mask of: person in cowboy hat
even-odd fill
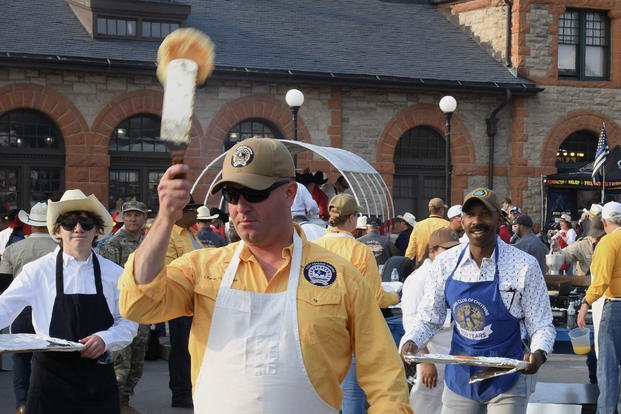
[[[36,333],[82,343],[85,348],[79,352],[42,352],[34,354],[31,379],[25,410],[28,414],[57,412],[66,413],[119,413],[119,395],[110,353],[128,345],[136,334],[137,324],[121,317],[118,308],[119,291],[116,284],[123,268],[91,251],[97,237],[109,233],[112,227],[112,219],[106,209],[94,195],[86,196],[79,190],[67,190],[58,202],[48,201],[46,224],[49,234],[60,243],[53,252],[25,265],[19,275],[0,297],[0,327],[8,325],[23,308],[30,305],[32,309],[32,320]]]
[[[30,236],[7,247],[0,263],[0,277],[11,280],[18,276],[24,265],[37,259],[54,250],[58,245],[49,234],[46,226],[47,204],[43,202],[39,202],[32,207],[29,214],[23,210],[19,211],[18,216],[21,222],[32,227]],[[17,414],[24,413],[30,381],[32,353],[17,353],[13,356],[13,385],[16,402]],[[31,320],[32,316],[31,307],[27,306],[17,317],[11,325],[11,333],[35,333]]]
[[[407,249],[410,237],[413,229],[416,224],[416,217],[411,212],[406,212],[402,215],[396,216],[393,220],[391,232],[396,236],[394,243],[400,255],[404,256]]]
[[[350,262],[306,240],[299,226],[292,222],[290,210],[297,188],[293,158],[283,143],[275,139],[255,137],[242,141],[231,148],[224,157],[222,175],[212,188],[212,195],[221,190],[241,241],[219,248],[203,249],[189,253],[166,266],[163,257],[172,227],[188,198],[191,183],[187,179],[188,165],[173,165],[165,172],[158,186],[160,208],[155,223],[142,244],[128,262],[121,280],[121,308],[125,315],[137,320],[151,320],[193,315],[189,346],[191,354],[194,406],[197,413],[257,413],[286,414],[294,410],[299,414],[337,414],[342,402],[341,383],[349,369],[352,353],[357,353],[360,384],[366,389],[372,413],[410,413],[404,371],[392,338],[369,286]]]
[[[226,245],[227,243],[225,239],[211,227],[211,222],[220,218],[220,214],[215,212],[213,215],[207,206],[199,206],[197,212],[197,221],[198,231],[197,236],[202,243],[207,247],[221,247]]]

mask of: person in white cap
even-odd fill
[[[95,253],[91,250],[98,236],[110,233],[113,219],[95,195],[85,196],[81,190],[67,190],[57,203],[49,200],[46,221],[48,232],[60,244],[54,251],[24,266],[20,274],[0,297],[0,328],[8,325],[23,308],[30,305],[32,309],[32,321],[36,333],[82,343],[86,346],[81,352],[42,352],[34,354],[31,379],[25,411],[29,414],[84,412],[107,414],[120,412],[118,390],[110,352],[122,349],[131,342],[137,331],[137,324],[121,317],[118,310],[119,291],[116,284],[123,268]]]
[[[416,218],[413,214],[409,212],[405,212],[403,215],[399,215],[393,219],[392,227],[391,232],[397,235],[394,241],[395,246],[400,255],[404,256],[407,249],[410,237],[413,229],[416,224]]]
[[[462,205],[453,205],[448,209],[447,213],[447,217],[449,221],[449,228],[455,232],[459,237],[463,236],[465,232],[462,225]]]
[[[621,339],[621,276],[621,203],[612,201],[603,206],[601,219],[606,235],[599,242],[594,252],[591,267],[591,283],[584,297],[579,311],[577,320],[578,326],[582,328],[586,327],[586,315],[590,305],[601,297],[605,297],[601,319],[599,324],[597,376],[599,391],[597,406],[597,413],[615,413],[620,400],[620,391]]]
[[[128,317],[143,321],[169,319],[184,315],[193,317],[189,346],[192,364],[193,395],[195,412],[225,414],[252,413],[287,414],[293,411],[299,414],[337,414],[343,398],[340,385],[350,366],[352,353],[359,357],[358,372],[361,385],[368,393],[371,413],[410,413],[404,371],[386,323],[379,311],[372,291],[357,269],[344,259],[306,240],[299,226],[293,223],[290,209],[297,190],[293,157],[280,140],[255,137],[238,142],[225,154],[221,179],[212,186],[212,195],[220,191],[227,202],[230,215],[241,241],[219,248],[196,250],[165,266],[164,254],[172,226],[188,198],[191,183],[186,178],[190,168],[186,165],[173,165],[163,175],[158,187],[160,211],[145,240],[128,262],[121,280],[120,310]]]
[[[37,259],[54,250],[58,245],[49,234],[46,226],[47,204],[42,201],[33,205],[29,213],[21,209],[18,215],[21,222],[31,226],[31,232],[30,236],[7,247],[0,263],[0,277],[6,277],[13,279],[19,275],[24,265]],[[15,353],[13,357],[13,385],[16,402],[17,414],[24,413],[30,381],[32,353]],[[32,309],[28,305],[15,319],[11,326],[11,333],[35,333],[32,323]]]

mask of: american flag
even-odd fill
[[[606,158],[609,153],[608,141],[605,128],[605,124],[603,124],[598,140],[595,158],[592,174],[592,178],[594,183],[601,179],[601,175],[600,173],[603,169]]]

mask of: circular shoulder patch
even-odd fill
[[[254,152],[248,145],[242,145],[237,148],[232,156],[231,161],[231,166],[238,168],[244,167],[251,163],[254,157]]]
[[[335,280],[337,275],[336,270],[334,266],[328,263],[324,262],[311,262],[306,265],[303,272],[306,280],[310,283],[317,286],[328,286],[332,284]]]

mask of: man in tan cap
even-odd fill
[[[145,322],[194,315],[189,346],[192,359],[192,376],[195,411],[201,413],[211,412],[223,414],[249,412],[279,414],[290,413],[293,406],[301,414],[338,413],[342,398],[340,385],[349,368],[352,352],[357,356],[360,383],[370,397],[371,412],[410,413],[403,369],[387,326],[378,309],[373,293],[358,271],[347,261],[306,240],[299,227],[293,224],[290,212],[297,188],[293,160],[288,150],[280,141],[266,138],[252,138],[239,142],[227,152],[223,162],[222,178],[213,186],[212,193],[220,191],[228,203],[230,217],[242,241],[219,248],[198,250],[185,255],[166,266],[164,257],[170,232],[188,198],[191,183],[185,179],[189,171],[187,165],[174,165],[167,170],[159,184],[160,211],[144,242],[129,260],[120,283],[122,291],[120,302],[123,313],[133,319]]]
[[[470,384],[469,378],[482,369],[474,366],[449,364],[445,367],[445,386],[442,397],[443,413],[462,414],[485,411],[518,414],[525,414],[534,381],[533,377],[523,374],[534,374],[545,361],[554,344],[555,334],[546,284],[536,259],[532,256],[503,242],[497,235],[501,220],[500,205],[494,192],[486,188],[478,188],[466,195],[462,209],[463,226],[470,244],[451,249],[436,258],[427,284],[431,289],[425,292],[411,327],[400,350],[403,355],[415,353],[427,343],[445,322],[448,306],[455,324],[451,344],[451,354],[455,355],[504,357],[528,361],[528,366],[520,372],[505,375]],[[530,348],[524,351],[522,338],[530,338]]]
[[[355,239],[352,234],[356,230],[359,207],[353,195],[341,193],[333,197],[329,202],[328,211],[329,217],[328,222],[329,226],[323,237],[313,241],[313,242],[342,257],[355,266],[364,276],[375,295],[377,305],[381,308],[386,308],[399,302],[399,295],[394,292],[385,292],[382,288],[378,266],[373,252],[363,243]],[[343,400],[342,413],[347,414],[355,414],[364,412],[366,401],[365,395],[358,383],[356,375],[356,359],[353,357],[351,367],[342,385],[343,391]]]
[[[34,204],[29,213],[21,209],[18,215],[21,222],[31,226],[31,233],[29,237],[8,246],[0,262],[0,276],[9,279],[13,279],[18,276],[24,265],[37,259],[54,250],[58,245],[49,234],[46,225],[47,203],[42,202]],[[18,414],[23,413],[26,403],[28,390],[30,383],[32,353],[15,353],[13,357],[13,386],[16,399],[16,406]],[[27,306],[14,321],[11,326],[11,333],[35,333],[32,324],[32,314],[31,307]]]
[[[49,234],[60,243],[55,250],[24,266],[19,275],[0,297],[0,327],[6,326],[26,306],[32,306],[32,320],[36,333],[82,343],[86,346],[81,352],[37,352],[33,357],[31,381],[25,411],[29,414],[84,412],[106,414],[120,413],[118,388],[112,363],[111,352],[119,350],[129,344],[136,333],[137,324],[121,317],[118,310],[119,293],[117,283],[123,268],[92,251],[97,236],[104,236],[112,230],[112,218],[106,209],[93,194],[87,197],[81,190],[67,190],[58,202],[48,201],[46,223]]]
[[[449,223],[444,217],[447,207],[442,199],[438,198],[432,198],[429,202],[428,206],[429,216],[428,218],[416,223],[411,234],[405,256],[416,262],[416,266],[420,266],[427,256],[429,235],[434,231],[440,228],[447,227]]]

